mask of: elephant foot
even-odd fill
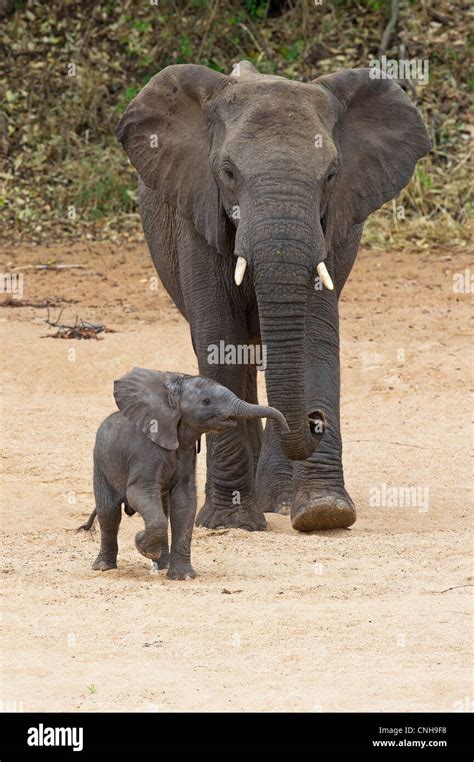
[[[284,499],[277,502],[268,512],[276,513],[282,515],[290,515],[292,503],[291,500],[286,500]]]
[[[263,500],[261,497],[257,498],[259,506],[263,511],[265,513],[274,513],[282,515],[289,515],[291,510],[292,500],[290,496],[276,496],[272,498],[265,497]]]
[[[352,525],[356,519],[356,513],[354,503],[346,491],[342,488],[338,491],[302,491],[296,494],[291,512],[291,520],[293,528],[299,531],[306,532],[317,530],[324,530],[346,528]]]
[[[266,493],[257,492],[257,499],[258,507],[265,513],[280,513],[284,516],[288,516],[291,510],[291,495],[274,495]]]
[[[99,555],[95,561],[92,566],[93,570],[105,571],[117,568],[117,564],[115,560]]]
[[[276,513],[286,515],[290,513],[292,502],[292,496],[290,491],[286,489],[278,489],[278,486],[271,487],[267,484],[260,486],[257,483],[256,497],[258,506],[263,513]]]
[[[193,568],[190,563],[177,563],[171,564],[168,570],[167,574],[167,578],[175,580],[184,580],[187,578],[194,578],[198,575]]]
[[[238,528],[250,531],[264,531],[266,528],[266,521],[262,511],[253,503],[244,506],[240,505],[230,507],[216,507],[207,499],[197,516],[196,525],[205,527],[211,529],[222,528]]]
[[[153,561],[152,571],[158,571],[166,569],[169,567],[169,554],[162,554],[158,559],[154,560]]]

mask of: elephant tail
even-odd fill
[[[82,530],[88,531],[92,529],[95,519],[97,515],[97,511],[95,507],[89,517],[87,521],[76,529],[76,532],[80,532]]]

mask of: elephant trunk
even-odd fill
[[[301,167],[297,180],[290,187],[280,179],[291,176],[289,166],[276,158],[270,192],[269,179],[254,178],[254,206],[245,216],[243,211],[236,238],[236,253],[244,256],[249,260],[257,301],[261,340],[266,352],[266,368],[265,373],[268,403],[284,415],[290,430],[279,433],[283,453],[292,460],[306,460],[317,449],[326,425],[324,413],[306,409],[305,378],[308,302],[318,263],[324,260],[324,236],[319,220],[319,199],[305,167]]]
[[[262,342],[266,349],[266,369],[265,373],[268,402],[282,411],[290,430],[281,434],[280,440],[283,451],[291,460],[306,460],[317,447],[311,433],[308,417],[305,410],[305,345],[306,317],[309,279],[306,267],[295,268],[294,263],[277,262],[269,268],[256,261],[254,267],[254,275],[259,315]],[[270,269],[273,273],[271,282],[268,275]]]
[[[309,411],[306,406],[305,379],[308,301],[319,256],[318,246],[324,246],[322,231],[313,229],[313,244],[305,240],[307,231],[293,230],[293,234],[298,243],[294,244],[281,238],[273,243],[269,235],[264,245],[255,247],[253,255],[253,278],[257,299],[261,337],[266,353],[266,369],[265,373],[268,403],[282,412],[291,430],[280,434],[280,442],[284,454],[292,460],[306,460],[318,447],[327,425],[324,413],[319,410]]]
[[[278,423],[282,432],[289,432],[290,430],[285,418],[281,412],[273,407],[253,404],[243,401],[236,397],[229,417],[233,418],[242,419],[269,418]]]

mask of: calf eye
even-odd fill
[[[202,404],[206,405],[210,405],[211,404],[211,400],[209,398],[205,398],[202,400]]]

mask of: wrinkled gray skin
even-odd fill
[[[421,117],[401,88],[389,78],[373,79],[368,69],[343,70],[305,83],[260,74],[247,62],[242,62],[234,77],[193,65],[173,65],[158,73],[132,101],[117,127],[117,134],[140,176],[139,190],[143,227],[153,261],[167,291],[189,323],[201,374],[215,379],[249,402],[257,402],[255,367],[208,364],[208,346],[221,340],[234,345],[264,342],[267,350],[266,383],[269,403],[283,412],[291,431],[282,434],[269,422],[264,433],[259,422],[239,424],[236,430],[208,436],[208,471],[205,502],[197,521],[206,527],[231,526],[264,529],[263,511],[291,512],[293,527],[303,531],[350,526],[355,520],[355,507],[344,486],[339,411],[340,389],[338,299],[355,260],[365,219],[407,185],[417,161],[431,149]],[[324,260],[334,283],[334,291],[315,287],[315,269]],[[330,427],[323,437],[312,435],[310,420],[318,409],[325,413]],[[246,258],[247,270],[240,288],[234,282],[235,254]],[[242,504],[237,512],[230,499],[235,489],[241,490]]]
[[[238,421],[269,417],[285,432],[289,429],[282,414],[270,407],[253,405],[239,399],[230,391],[211,379],[136,368],[114,384],[114,396],[119,410],[108,417],[98,429],[94,453],[94,489],[96,508],[82,528],[90,529],[97,511],[101,532],[100,552],[92,567],[100,571],[116,568],[118,546],[117,541],[122,502],[128,515],[138,512],[144,520],[146,528],[135,535],[136,547],[142,555],[153,560],[156,569],[169,568],[167,576],[173,580],[196,576],[191,564],[191,541],[196,509],[195,465],[196,459],[196,442],[203,433],[235,430]],[[172,540],[170,552],[168,546],[168,515],[171,523]]]

